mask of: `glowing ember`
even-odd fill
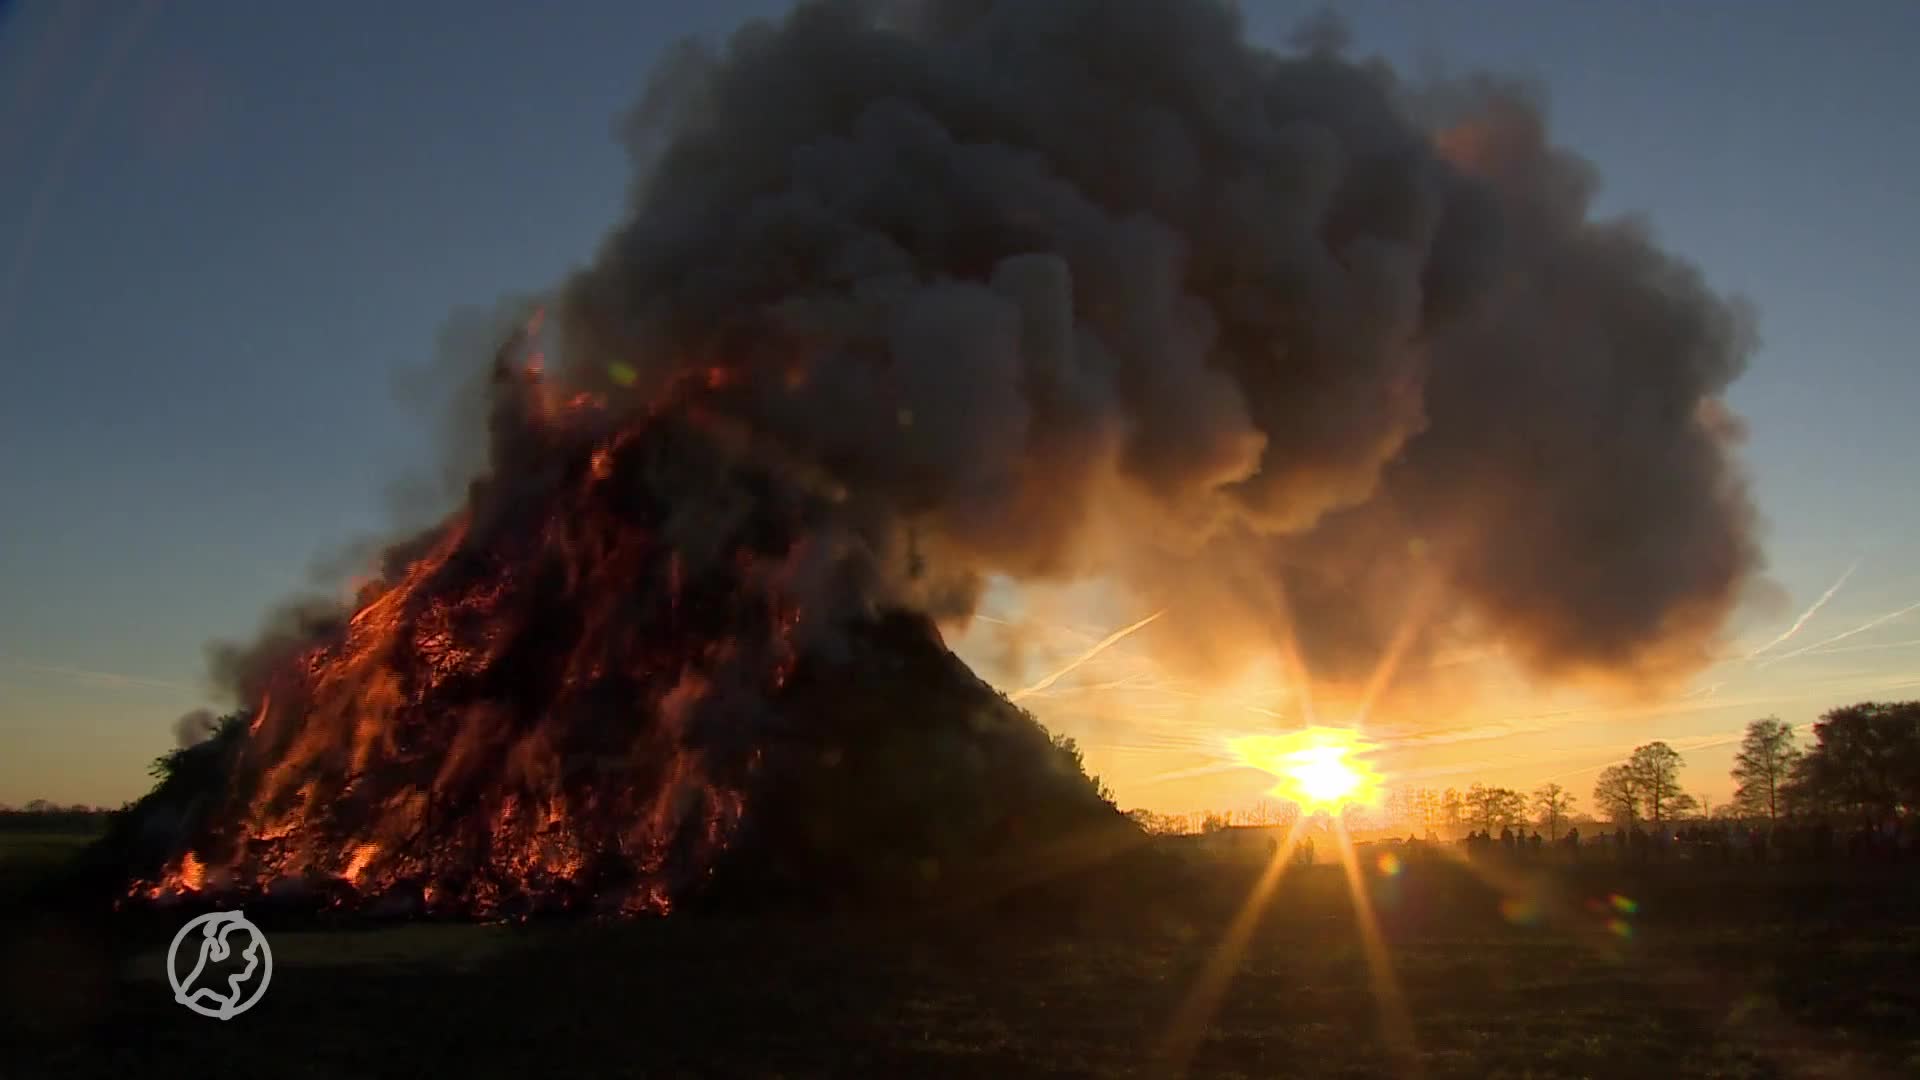
[[[155,898],[210,891],[312,899],[330,906],[487,916],[578,908],[615,913],[662,913],[710,882],[739,842],[756,798],[808,807],[806,815],[770,810],[754,833],[781,872],[831,877],[847,856],[821,844],[878,842],[857,830],[882,819],[909,842],[952,844],[959,818],[982,849],[1052,813],[1057,822],[1120,821],[1087,784],[1065,782],[1046,734],[964,670],[923,617],[867,612],[845,545],[819,526],[833,497],[777,471],[689,403],[613,417],[600,399],[550,392],[544,377],[502,361],[494,426],[512,483],[478,482],[466,508],[430,533],[403,543],[388,572],[359,590],[355,611],[260,659],[259,706],[226,760],[226,787],[157,878],[135,882],[130,895]],[[950,768],[956,757],[988,763],[948,807],[930,807],[919,777]],[[718,365],[674,391],[698,396],[728,382]],[[830,633],[834,660],[804,666],[810,640]],[[845,667],[862,649],[883,654],[857,671]],[[874,686],[890,677],[900,689],[877,705]],[[899,864],[918,867],[927,849],[913,848]],[[910,688],[914,724],[900,724]]]
[[[743,730],[762,719],[751,703],[788,679],[804,625],[791,582],[809,556],[786,519],[799,505],[774,499],[750,515],[728,506],[732,535],[696,554],[670,543],[678,519],[715,510],[700,504],[707,435],[676,418],[607,437],[599,401],[577,396],[556,411],[543,387],[537,354],[520,373],[527,448],[556,463],[547,491],[486,494],[424,541],[404,569],[364,588],[352,617],[275,667],[236,763],[231,805],[210,834],[140,894],[202,891],[214,866],[257,888],[276,882],[374,895],[398,890],[445,907],[484,914],[511,902],[595,903],[617,910],[663,910],[673,892],[702,878],[737,828],[752,767]]]

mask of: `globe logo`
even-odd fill
[[[167,954],[168,976],[177,1002],[201,1015],[226,1021],[254,1006],[266,992],[272,971],[272,953],[263,933],[239,911],[205,913],[189,921],[176,933]],[[183,957],[183,943],[189,943]]]

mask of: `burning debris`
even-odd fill
[[[654,913],[707,886],[729,850],[753,852],[758,865],[731,869],[728,879],[791,892],[827,879],[853,884],[861,861],[905,863],[906,880],[994,849],[996,830],[1117,827],[1118,818],[1032,721],[964,671],[924,618],[856,606],[871,590],[857,545],[837,530],[834,494],[798,482],[755,449],[750,431],[667,398],[655,413],[611,426],[603,404],[577,395],[561,401],[537,370],[502,359],[494,431],[510,483],[478,482],[461,514],[403,547],[404,565],[361,593],[355,612],[292,649],[260,656],[259,708],[232,747],[224,793],[183,836],[188,850],[136,893],[152,899],[204,890],[382,905],[386,909],[488,915],[552,908]]]
[[[227,786],[146,892],[332,882],[352,897],[406,893],[430,908],[490,913],[537,898],[656,911],[712,880],[780,865],[787,881],[887,861],[920,868],[1112,816],[1080,776],[1063,781],[1045,735],[946,655],[929,620],[967,617],[987,580],[1111,576],[1165,615],[1144,629],[1168,657],[1219,666],[1289,642],[1319,672],[1361,671],[1384,651],[1496,641],[1537,675],[1663,679],[1698,663],[1759,566],[1752,509],[1730,449],[1739,428],[1720,399],[1751,345],[1747,318],[1630,222],[1590,221],[1592,171],[1550,142],[1531,102],[1491,82],[1420,88],[1339,54],[1340,36],[1321,27],[1302,56],[1280,56],[1247,43],[1232,5],[1201,0],[850,0],[803,4],[782,21],[749,24],[717,52],[689,44],[660,69],[630,128],[642,175],[630,217],[495,364],[486,468],[452,518],[396,546],[351,613],[308,613],[218,665],[256,715],[234,742]],[[1406,629],[1408,596],[1457,615]],[[919,700],[884,670],[919,672]]]

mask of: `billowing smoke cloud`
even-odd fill
[[[1442,638],[1498,641],[1536,674],[1664,677],[1699,663],[1759,561],[1753,512],[1731,450],[1739,430],[1721,400],[1753,344],[1748,317],[1632,222],[1592,218],[1593,169],[1548,141],[1540,111],[1525,94],[1487,80],[1412,87],[1378,63],[1346,60],[1338,26],[1316,22],[1287,57],[1250,45],[1230,4],[1190,0],[931,0],[807,3],[779,22],[750,24],[718,50],[688,44],[660,69],[629,127],[640,175],[631,216],[565,290],[558,311],[570,379],[616,398],[653,402],[667,384],[701,383],[700,408],[733,417],[845,491],[848,522],[873,550],[893,598],[948,615],[967,612],[992,573],[1030,579],[1112,574],[1168,614],[1153,631],[1162,647],[1221,663],[1289,639],[1315,670],[1353,673],[1373,662],[1411,612],[1425,611],[1415,649]]]
[[[1219,669],[1284,646],[1320,675],[1359,677],[1387,653],[1496,645],[1536,675],[1657,682],[1701,664],[1761,561],[1725,392],[1753,345],[1750,318],[1632,222],[1593,218],[1594,170],[1551,142],[1529,94],[1486,78],[1412,86],[1377,61],[1350,61],[1338,22],[1313,20],[1285,56],[1248,43],[1232,5],[1207,0],[824,0],[740,30],[721,49],[685,44],[660,67],[627,126],[638,172],[630,215],[547,308],[548,380],[607,399],[611,418],[672,406],[722,420],[768,464],[835,507],[820,558],[860,563],[827,576],[870,583],[860,601],[965,617],[995,574],[1028,581],[1110,577],[1166,616],[1145,631],[1158,656]],[[456,386],[447,418],[464,434],[432,492],[487,471],[470,498],[497,505],[558,475],[522,437],[524,407],[480,361],[524,306],[459,319],[448,339],[462,373],[425,371],[427,382]],[[216,650],[216,678],[252,699],[270,666],[339,622],[339,613],[304,603],[283,611],[253,648]],[[702,492],[686,504],[720,508],[761,494]],[[432,540],[432,529],[388,553],[394,567]],[[698,545],[700,521],[690,514],[677,542]]]

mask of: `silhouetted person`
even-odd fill
[[[1538,856],[1542,849],[1543,843],[1543,839],[1537,831],[1534,831],[1529,838],[1528,842],[1531,854]]]

